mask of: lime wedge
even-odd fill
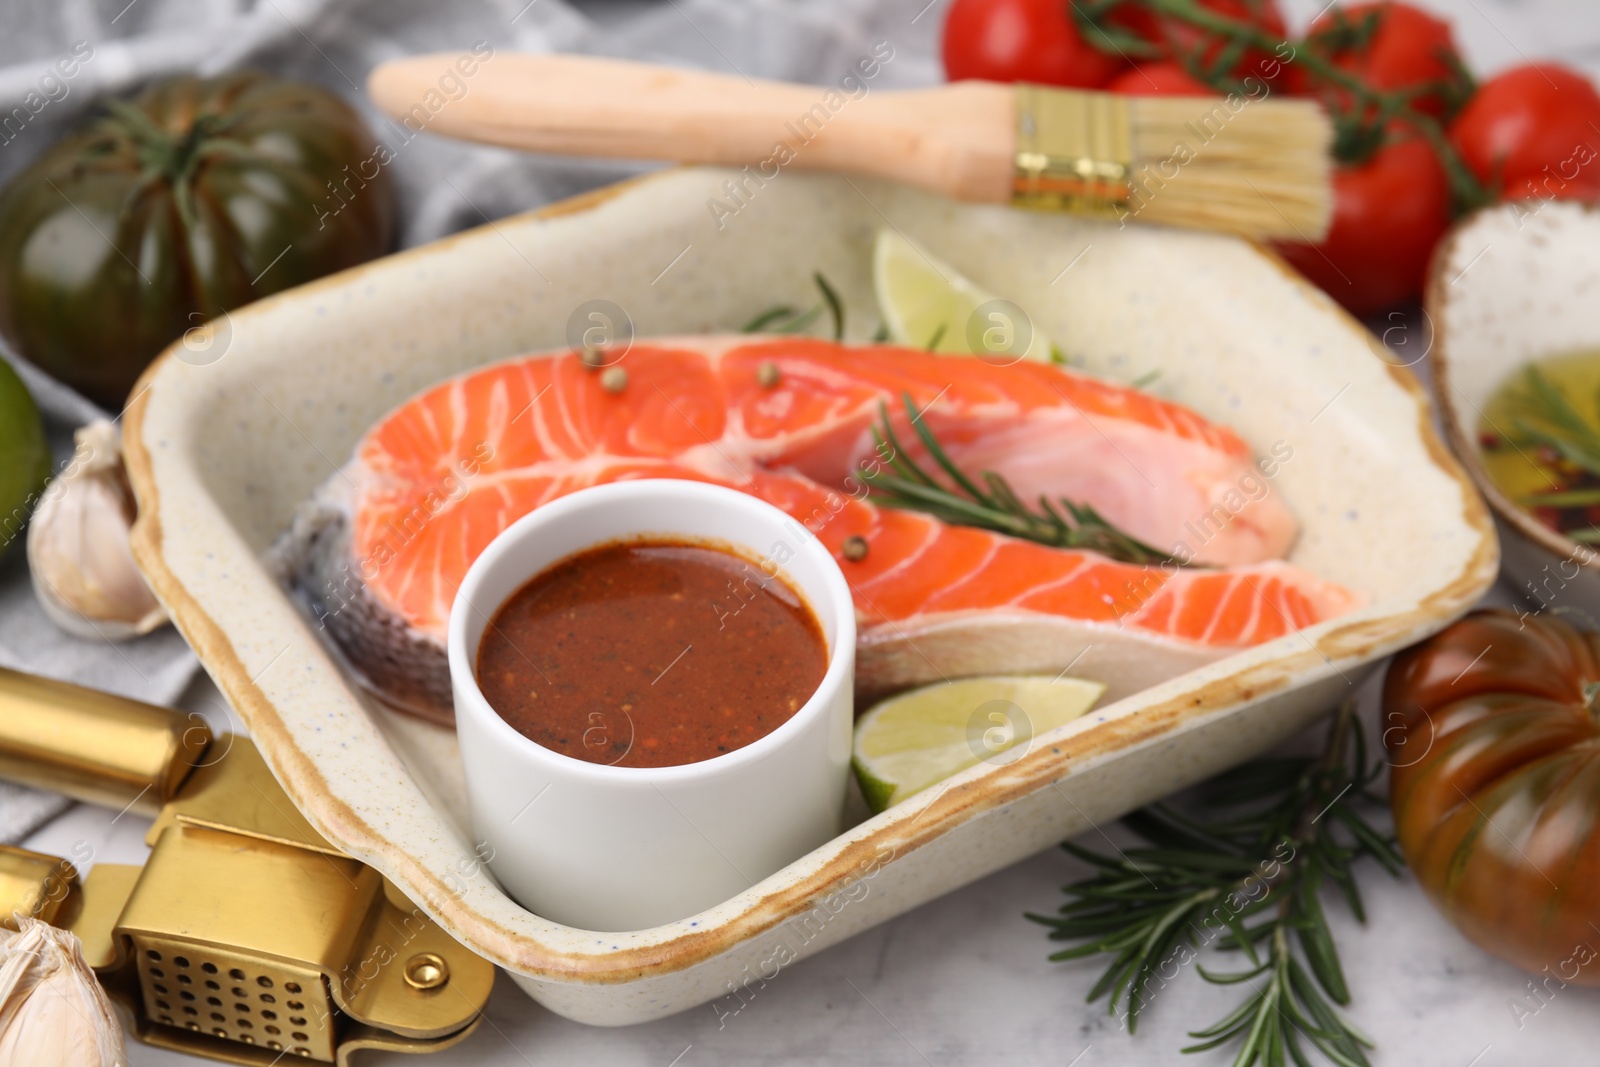
[[[949,354],[978,354],[991,361],[1011,363],[1023,359],[1058,363],[1054,344],[1019,306],[990,294],[895,230],[885,228],[878,231],[874,247],[873,274],[876,299],[891,342],[901,345]]]
[[[983,676],[935,684],[894,696],[871,707],[855,726],[853,764],[868,805],[876,813],[977,763],[1006,764],[1023,757],[1036,737],[1087,712],[1105,691],[1103,684],[1075,678],[1040,676]]]

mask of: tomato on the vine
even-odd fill
[[[1318,50],[1339,68],[1377,91],[1400,92],[1429,89],[1411,98],[1413,107],[1436,117],[1444,115],[1452,103],[1470,94],[1471,86],[1455,44],[1449,23],[1409,4],[1390,0],[1381,0],[1335,8],[1313,21],[1304,46]],[[1315,79],[1308,79],[1310,91],[1328,92],[1337,99],[1345,95],[1339,88],[1318,85]]]
[[[1100,88],[1127,64],[1119,56],[1100,50],[1085,40],[1075,21],[1069,0],[955,0],[947,15],[943,30],[942,55],[947,77],[952,81],[971,78],[1003,82],[1020,81],[1080,88]]]
[[[1118,75],[1105,87],[1109,91],[1129,95],[1162,96],[1217,96],[1217,90],[1192,76],[1181,64],[1170,60],[1141,64]]]
[[[1557,64],[1540,63],[1513,68],[1486,82],[1459,113],[1450,131],[1452,141],[1465,162],[1483,182],[1499,186],[1505,199],[1536,197],[1541,199],[1600,198],[1600,95],[1585,76]]]
[[[1157,48],[1164,58],[1188,57],[1203,68],[1209,68],[1221,60],[1227,42],[1219,35],[1180,19],[1164,16],[1140,4],[1124,3],[1112,10],[1106,19],[1110,25],[1129,31]],[[1200,0],[1198,6],[1209,13],[1252,26],[1275,38],[1287,38],[1286,23],[1274,0]],[[1254,76],[1271,82],[1289,68],[1270,52],[1257,47],[1246,47],[1226,73],[1235,78]]]
[[[1286,259],[1353,314],[1364,316],[1419,295],[1433,247],[1450,223],[1450,190],[1445,170],[1431,147],[1402,129],[1390,130],[1389,140],[1361,164],[1340,165],[1334,173],[1334,217],[1327,237],[1318,244],[1280,244],[1279,249]]]

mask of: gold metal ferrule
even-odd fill
[[[1058,89],[1028,84],[1016,84],[1014,94],[1016,114],[1016,147],[1012,202],[1016,206],[1112,218],[1121,217],[1130,203],[1132,159],[1130,120],[1126,99],[1114,94]]]

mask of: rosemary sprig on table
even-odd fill
[[[1171,556],[1119,529],[1090,506],[1060,499],[1057,505],[1041,494],[1037,510],[1024,503],[1003,476],[989,470],[972,479],[956,465],[920,416],[909,394],[901,395],[909,422],[927,453],[950,483],[941,482],[912,459],[892,427],[887,405],[880,403],[880,424],[874,428],[878,455],[885,463],[873,469],[862,469],[861,476],[876,502],[885,506],[922,512],[952,524],[985,528],[1054,547],[1092,550],[1113,559],[1138,564],[1178,563]]]
[[[1202,792],[1216,814],[1204,822],[1157,803],[1124,819],[1126,825],[1150,844],[1106,856],[1064,842],[1062,848],[1099,868],[1097,875],[1063,888],[1070,900],[1053,916],[1027,915],[1051,928],[1050,939],[1079,942],[1049,957],[1054,961],[1110,954],[1112,961],[1088,995],[1091,1002],[1109,994],[1111,1013],[1121,1010],[1132,1033],[1140,1011],[1206,945],[1243,953],[1249,964],[1237,972],[1217,973],[1195,964],[1208,983],[1245,985],[1249,991],[1236,1009],[1209,1027],[1189,1033],[1197,1042],[1182,1051],[1194,1053],[1238,1041],[1234,1066],[1308,1064],[1306,1044],[1340,1067],[1365,1067],[1372,1042],[1334,1008],[1351,1000],[1319,896],[1326,883],[1338,888],[1358,921],[1366,920],[1352,866],[1368,855],[1397,876],[1404,862],[1390,841],[1358,812],[1358,802],[1382,802],[1367,790],[1379,773],[1379,764],[1368,766],[1361,732],[1349,703],[1337,711],[1321,758],[1269,759],[1247,764],[1212,781]]]

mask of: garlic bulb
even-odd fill
[[[0,1064],[55,1064],[77,1067],[124,1067],[128,1063],[124,1034],[104,991],[83,958],[79,939],[72,934],[19,915],[19,932],[0,930]]]
[[[113,422],[97,420],[76,431],[77,448],[69,467],[48,486],[28,526],[27,552],[35,593],[47,616],[62,629],[77,636],[123,640],[153,631],[168,619],[133,562],[128,534],[135,516],[135,501],[123,467],[119,431]]]

